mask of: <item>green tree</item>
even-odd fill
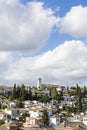
[[[25,122],[23,116],[20,116],[19,119],[20,122]]]
[[[49,119],[47,110],[43,110],[42,117],[42,122],[45,124],[43,125],[48,125],[49,123]]]
[[[62,100],[63,96],[63,91],[61,91],[57,94],[56,99],[60,102]]]
[[[37,92],[36,90],[33,96],[33,100],[38,100],[38,97]]]
[[[5,121],[4,120],[0,120],[0,125],[5,124]]]
[[[78,111],[81,112],[82,112],[82,106],[81,97],[78,97]]]
[[[28,92],[28,99],[31,100],[32,100],[32,94],[31,87]]]
[[[52,88],[51,93],[51,95],[52,99],[56,99],[57,97],[57,93],[56,88]]]
[[[82,96],[81,89],[77,83],[77,94],[78,98],[77,102],[78,106],[78,110],[76,111],[81,112],[82,112],[82,101],[81,100]]]
[[[16,107],[19,108],[23,108],[24,107],[24,103],[23,103],[22,99],[18,99],[20,100],[17,100]]]
[[[24,83],[21,87],[20,93],[22,94],[20,95],[23,101],[24,99],[25,101],[26,95],[26,93]]]
[[[7,105],[2,105],[1,108],[3,109],[7,108]]]
[[[23,97],[21,95],[21,87],[18,85],[16,89],[16,99]]]
[[[83,98],[84,98],[87,91],[87,89],[85,85],[81,90],[82,90]]]
[[[77,96],[80,97],[81,97],[81,89],[77,83],[76,87],[77,85]]]
[[[0,101],[0,110],[2,107],[2,105]]]
[[[16,99],[17,97],[16,85],[15,83],[14,86],[12,93],[12,99]]]
[[[76,112],[76,107],[75,109],[74,104],[72,104],[71,108],[71,112],[74,113]]]
[[[87,111],[87,101],[85,102],[86,108]]]

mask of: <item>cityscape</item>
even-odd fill
[[[87,130],[87,17],[87,0],[0,0],[0,130]]]
[[[67,87],[55,84],[47,83],[43,83],[42,78],[39,77],[37,80],[37,86],[25,86],[24,84],[20,85],[13,84],[15,85],[12,87],[0,86],[0,130],[48,130],[87,130],[87,87],[85,86],[80,86],[77,84],[74,86],[67,86]]]

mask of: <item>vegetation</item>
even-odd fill
[[[86,86],[80,87],[77,83],[76,86],[72,86],[70,87],[68,86],[66,91],[59,91],[59,93],[55,87],[51,87],[49,86],[47,87],[43,86],[45,87],[40,87],[39,91],[35,86],[31,87],[27,87],[24,85],[23,84],[19,86],[19,85],[14,84],[14,86],[12,92],[4,93],[0,96],[2,100],[7,98],[11,100],[16,100],[16,107],[19,108],[23,108],[24,106],[24,101],[29,100],[36,100],[40,102],[45,103],[50,102],[52,100],[57,100],[59,102],[63,101],[64,95],[75,96],[75,100],[74,100],[72,105],[68,107],[69,106],[63,106],[63,109],[62,107],[61,111],[65,111],[67,114],[68,112],[67,116],[70,116],[72,112],[73,113],[78,113],[83,112],[87,110],[87,100],[86,102],[85,98],[87,95],[87,90]],[[1,103],[0,104],[0,109],[4,109],[8,106]],[[49,94],[44,93],[45,90],[48,90],[49,92]],[[58,111],[60,111],[59,108]]]
[[[16,107],[19,108],[23,108],[24,107],[24,103],[23,103],[22,99],[18,99],[20,100],[17,100]]]
[[[0,126],[5,123],[4,120],[0,120]]]
[[[48,125],[49,123],[48,113],[47,110],[43,110],[42,117],[42,121],[44,125]]]

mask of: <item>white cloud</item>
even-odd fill
[[[57,19],[55,17],[52,10],[49,8],[45,8],[43,3],[39,2],[29,2],[24,5],[18,0],[0,0],[0,50],[11,50],[9,51],[17,50],[21,51],[20,50],[24,51],[25,50],[29,52],[30,53],[35,51],[39,49],[43,46],[43,42],[44,44],[48,39],[56,22]]]
[[[81,6],[78,6],[72,7],[70,11],[62,18],[61,19],[60,26],[59,24],[60,28],[60,31],[64,33],[67,33],[75,37],[86,37],[87,35],[87,27],[86,29],[87,25],[87,17],[86,19],[87,13],[87,7],[84,7],[80,5]]]
[[[13,57],[12,59],[12,54],[9,52],[0,52],[0,84],[4,83],[2,84],[4,84],[5,79],[4,81],[4,75],[8,69],[9,65],[13,60],[12,61]]]
[[[22,57],[17,61],[15,61],[12,65],[11,63],[8,70],[5,74],[5,80],[7,80],[9,82],[15,83],[13,82],[29,84],[30,83],[35,83],[38,77],[40,76],[45,80],[43,81],[57,83],[68,85],[69,84],[74,84],[78,83],[83,84],[87,83],[86,79],[87,75],[87,47],[83,42],[79,41],[74,41],[74,40],[72,41],[67,41],[63,44],[57,47],[52,51],[49,51],[41,55],[33,57]]]
[[[8,62],[12,59],[12,56],[10,52],[0,52],[0,64],[2,64]]]
[[[78,83],[83,84],[87,84],[86,78],[87,76],[87,46],[81,41],[67,41],[62,44],[54,49],[53,51],[49,51],[41,55],[32,57],[23,57],[23,55],[19,55],[18,51],[26,51],[30,53],[34,52],[41,48],[43,45],[48,39],[51,33],[53,28],[57,22],[60,27],[60,31],[71,35],[77,37],[85,37],[87,34],[87,28],[86,30],[87,22],[86,16],[87,14],[87,7],[78,6],[76,7],[72,7],[70,11],[66,14],[64,18],[59,19],[54,16],[54,12],[49,8],[45,8],[43,3],[39,2],[28,2],[28,3],[24,5],[17,0],[0,0],[0,70],[1,74],[0,77],[1,81],[0,84],[5,84],[3,83],[10,84],[16,83],[20,84],[24,83],[25,84],[34,84],[36,81],[38,77],[42,77],[46,82],[50,82],[67,85],[70,84],[74,84]],[[13,52],[13,50],[17,52],[16,53],[4,52],[8,50]],[[5,50],[2,53],[1,50]]]

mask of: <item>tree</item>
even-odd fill
[[[78,97],[78,111],[81,112],[82,112],[82,106],[81,97]]]
[[[51,93],[51,95],[52,99],[56,99],[57,97],[57,93],[56,88],[52,88]]]
[[[16,99],[21,98],[21,87],[18,85],[16,89]]]
[[[2,105],[1,108],[3,109],[7,108],[7,105]]]
[[[48,114],[47,110],[43,110],[42,117],[42,123],[43,121],[44,125],[48,125],[49,123],[48,124],[49,120]]]
[[[1,119],[0,122],[0,126],[5,123],[5,121]]]
[[[21,95],[22,100],[25,100],[26,96],[26,93],[24,84],[22,84],[20,92],[21,93],[20,97]]]
[[[77,85],[77,96],[80,97],[81,97],[81,89],[77,83],[76,87]]]
[[[81,89],[78,85],[77,83],[77,90],[78,102],[78,110],[76,111],[81,112],[82,112],[82,101],[81,100],[82,96]]]
[[[0,101],[0,110],[2,106],[1,102]]]
[[[14,84],[14,87],[12,93],[12,99],[16,99],[17,93],[16,88],[16,84]]]
[[[62,100],[63,96],[63,91],[61,91],[57,94],[56,99],[60,102]]]
[[[36,90],[33,96],[33,100],[38,100],[38,97],[37,92]]]
[[[16,107],[19,108],[23,108],[24,106],[22,99],[18,99],[20,100],[17,100]]]
[[[32,100],[32,94],[31,87],[28,92],[28,96],[29,100]]]
[[[87,90],[86,86],[85,86],[80,90],[82,90],[83,98],[85,97]]]
[[[74,104],[72,104],[71,108],[71,112],[74,113],[76,112],[76,107],[75,109]]]

